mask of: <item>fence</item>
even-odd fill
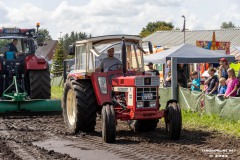
[[[59,77],[53,77],[51,80],[51,86],[60,86],[58,87],[63,86],[63,77],[61,76]]]
[[[225,99],[215,96],[203,94],[200,93],[202,92],[191,91],[188,89],[183,88],[179,88],[178,92],[178,97],[181,108],[187,110],[191,110],[197,112],[201,112],[201,99],[203,99],[204,105],[203,112],[204,110],[206,114],[212,115],[210,114],[216,114],[220,116],[221,117],[223,117],[236,121],[240,120],[240,98],[238,97],[230,97],[229,99]],[[167,100],[171,99],[171,88],[160,88],[159,92],[160,96],[160,102],[162,107],[164,108],[166,104]]]

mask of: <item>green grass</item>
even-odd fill
[[[182,110],[183,124],[183,128],[188,129],[200,129],[210,131],[217,131],[227,134],[233,135],[237,137],[240,137],[240,120],[237,122],[232,121],[227,119],[222,118],[217,115],[210,115],[212,116],[206,115],[201,115],[198,113],[194,113],[190,111]],[[63,89],[62,87],[52,86],[52,99],[62,99]]]
[[[52,86],[51,89],[51,99],[61,99],[63,94],[63,88],[61,87],[56,86]]]
[[[237,122],[222,118],[217,115],[201,115],[198,113],[194,113],[190,111],[186,111],[184,110],[182,111],[183,123],[183,127],[187,129],[199,129],[211,131],[218,131],[225,134],[229,134],[238,137],[240,137],[240,120],[238,121]]]

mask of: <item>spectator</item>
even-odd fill
[[[204,83],[204,85],[208,85],[206,89],[205,90],[206,93],[209,94],[217,94],[217,90],[219,81],[218,82],[218,77],[213,74],[217,71],[212,67],[211,67],[208,69],[209,77]]]
[[[192,79],[193,79],[191,83],[191,90],[194,91],[200,91],[200,79],[198,77],[198,72],[194,71],[193,71],[191,75],[192,75]]]
[[[177,67],[177,78],[178,84],[182,87],[186,88],[187,86],[187,80],[185,71],[184,66],[184,64],[178,64]]]
[[[226,79],[222,77],[222,78],[219,79],[219,82],[220,84],[218,88],[218,96],[224,96],[227,88],[226,81]]]
[[[236,77],[235,72],[233,68],[229,68],[227,71],[228,73],[228,77],[229,77],[226,82],[227,86],[227,88],[226,92],[224,96],[226,98],[230,98],[228,97],[232,96],[236,97],[237,95],[237,90],[239,82],[237,78]]]
[[[237,90],[237,97],[240,97],[240,80],[239,71],[238,73],[238,77],[237,78],[239,82]]]
[[[164,87],[171,87],[171,60],[168,60],[167,63],[167,65],[165,69],[164,80]]]
[[[226,58],[223,58],[219,59],[219,65],[220,63],[218,74],[219,79],[222,77],[226,79],[228,79],[228,75],[227,71],[229,67],[228,62]]]
[[[150,62],[146,65],[149,67],[149,70],[146,72],[150,72],[154,74],[155,75],[159,76],[159,71],[153,68],[153,64],[154,63]]]

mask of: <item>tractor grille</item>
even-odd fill
[[[149,106],[150,101],[156,101],[157,99],[157,89],[156,87],[148,88],[142,87],[138,87],[136,93],[136,99],[138,103],[139,101],[143,102],[143,107],[146,108],[144,107],[149,107],[150,105]]]
[[[136,77],[135,80],[135,85],[138,86],[158,86],[160,85],[160,81],[159,77],[155,76],[150,76],[152,77]]]

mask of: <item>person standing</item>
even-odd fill
[[[154,63],[150,62],[146,65],[150,68],[149,69],[147,72],[151,72],[155,74],[153,75],[159,76],[159,71],[153,68],[153,64]]]
[[[226,79],[228,79],[228,72],[227,71],[229,67],[228,62],[226,58],[223,58],[219,59],[219,65],[220,63],[218,74],[219,79],[222,77]]]
[[[222,78],[219,79],[219,82],[220,84],[218,88],[218,95],[216,96],[224,96],[226,92],[227,87],[226,83],[226,79],[222,77]]]
[[[193,71],[192,73],[192,77],[193,79],[191,83],[191,90],[194,91],[200,91],[200,79],[198,77],[198,72],[197,71]]]
[[[229,68],[227,71],[228,73],[228,77],[229,77],[226,82],[227,86],[226,92],[224,96],[225,98],[229,98],[231,96],[236,97],[237,95],[237,90],[239,82],[237,78],[236,77],[235,72],[233,68]]]
[[[167,65],[165,69],[164,80],[164,87],[171,87],[171,60],[168,60],[167,63]]]
[[[204,85],[207,85],[207,89],[206,87],[205,92],[208,94],[215,94],[219,93],[217,91],[219,82],[218,77],[213,74],[217,71],[212,67],[211,67],[208,69],[209,77],[204,83]]]
[[[184,66],[184,64],[180,63],[182,64],[178,64],[177,67],[177,78],[178,84],[182,87],[186,88],[187,86],[187,81],[186,74]]]

